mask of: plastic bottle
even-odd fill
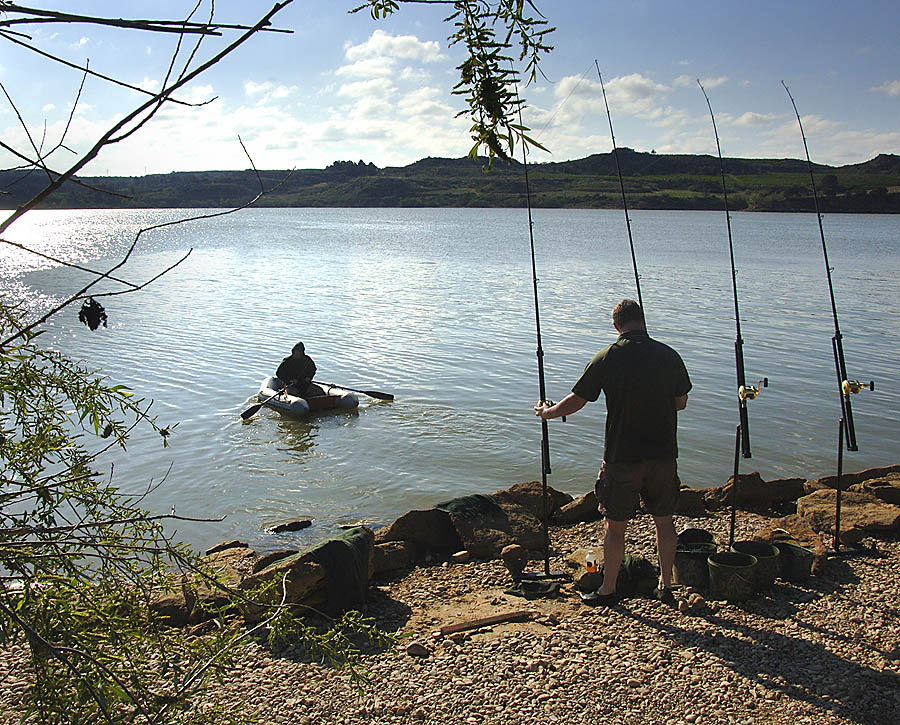
[[[590,573],[594,573],[598,571],[598,559],[594,549],[589,549],[586,555],[585,561],[585,565],[586,571]]]

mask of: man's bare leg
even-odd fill
[[[606,529],[604,537],[604,580],[597,594],[604,596],[615,592],[618,575],[625,554],[625,533],[628,521],[613,521],[606,517]]]
[[[653,517],[657,534],[657,550],[660,569],[659,589],[669,589],[672,585],[672,572],[676,553],[677,539],[673,518],[673,516]]]

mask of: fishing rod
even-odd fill
[[[529,233],[537,348],[536,352],[538,372],[540,404],[554,405],[546,396],[546,390],[541,331],[537,273],[532,211],[528,170],[526,143],[522,142],[522,151]],[[551,474],[548,421],[542,418],[541,423],[542,434],[541,447],[542,514],[541,519],[542,534],[544,545],[544,574],[523,573],[521,578],[532,579],[560,578],[566,576],[564,572],[551,572],[549,560],[549,547],[550,543],[548,523],[549,515],[547,476]],[[521,105],[518,106],[519,124],[523,129]]]
[[[745,458],[751,458],[749,423],[747,401],[758,397],[761,387],[768,387],[768,379],[764,378],[758,385],[749,387],[746,383],[743,348],[743,340],[741,332],[737,276],[734,255],[734,247],[727,193],[727,187],[719,136],[710,100],[700,80],[696,80],[705,98],[709,111],[716,141],[723,193],[723,199],[729,247],[736,332],[736,336],[734,345],[738,393],[739,423],[736,429],[736,436],[732,490],[731,523],[729,546],[734,544],[735,530],[736,504],[740,454]]]
[[[793,97],[783,79],[782,84],[788,94],[797,118],[805,151],[824,258],[834,324],[834,334],[832,339],[835,365],[838,383],[846,445],[849,452],[858,450],[850,396],[867,387],[874,390],[874,380],[868,384],[848,380],[842,342],[842,336],[839,325],[832,275],[833,268],[829,261],[818,197],[807,142],[800,115]]]
[[[855,452],[858,448],[851,404],[851,396],[866,388],[874,391],[875,387],[874,380],[868,383],[848,379],[836,304],[832,275],[833,268],[829,261],[822,219],[808,146],[800,115],[793,97],[784,80],[780,81],[788,95],[794,110],[800,130],[806,157],[825,265],[834,324],[834,333],[832,337],[832,346],[842,414],[839,424],[837,477],[835,486],[836,490],[835,533],[833,546],[836,553],[840,548],[840,531],[841,487],[844,442],[848,451]]]
[[[621,194],[627,229],[634,272],[638,301],[642,309],[644,308],[642,300],[638,269],[629,216],[623,180],[618,151],[613,130],[611,116],[604,85],[598,62],[596,59],[595,64],[597,70],[607,114],[617,172]]]

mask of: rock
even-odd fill
[[[248,547],[248,543],[238,540],[232,540],[230,541],[222,542],[212,547],[205,552],[207,556],[232,548],[244,548]]]
[[[459,563],[466,563],[471,559],[471,555],[469,551],[465,550],[460,550],[462,551],[455,552],[451,557],[454,562]]]
[[[707,511],[705,500],[707,492],[701,489],[694,489],[689,487],[683,486],[680,491],[676,512],[678,515],[695,517],[705,515]]]
[[[309,527],[312,525],[312,521],[308,519],[294,519],[274,524],[265,528],[267,532],[275,534],[298,531]]]
[[[324,588],[326,571],[324,567],[306,558],[304,554],[298,553],[275,562],[264,569],[244,579],[239,588],[246,591],[252,590],[266,583],[275,581],[276,585],[262,600],[271,604],[280,602],[282,598],[281,583],[286,574],[286,590],[285,603],[302,604],[315,592]]]
[[[425,645],[418,643],[412,643],[407,646],[406,650],[407,654],[413,657],[424,658],[430,656],[431,652]]]
[[[889,473],[888,475],[877,478],[867,479],[859,483],[850,485],[848,490],[856,492],[863,493],[873,496],[886,503],[900,505],[900,473]]]
[[[543,519],[544,507],[543,484],[539,481],[530,481],[516,484],[507,489],[495,492],[489,496],[501,505],[510,504],[523,509],[539,520]],[[548,517],[553,515],[555,511],[573,501],[570,495],[556,490],[548,486],[547,491]]]
[[[251,573],[257,573],[279,560],[283,559],[298,553],[298,550],[294,549],[287,549],[273,552],[260,556],[254,564]]]
[[[777,479],[765,482],[770,494],[772,504],[782,504],[795,501],[803,496],[807,493],[805,487],[806,480],[802,478],[788,478],[784,479]]]
[[[457,498],[438,505],[439,509],[447,511],[453,526],[457,532],[464,548],[477,558],[491,558],[497,556],[505,546],[516,543],[528,548],[540,548],[543,542],[540,521],[521,506],[509,500],[504,501],[502,505],[494,497],[476,494]]]
[[[527,565],[528,561],[528,552],[524,547],[518,544],[512,544],[503,548],[500,553],[501,558],[504,564],[514,579],[518,579]]]
[[[893,474],[900,474],[900,464],[885,467],[872,468],[853,473],[843,473],[841,479],[842,488],[846,490],[849,487],[867,480],[887,477]],[[836,486],[837,476],[829,476],[818,479],[807,481],[805,485],[806,494],[825,488],[829,488],[834,489]]]
[[[248,590],[272,581],[276,583],[275,589],[269,591],[267,602],[272,603],[282,600],[281,581],[286,577],[286,602],[293,604],[313,604],[310,598],[314,598],[317,605],[322,604],[335,611],[342,611],[359,605],[364,602],[373,570],[374,550],[374,533],[366,527],[357,527],[296,554],[280,560],[260,571],[247,577],[241,584],[241,589]]]
[[[463,548],[459,535],[454,527],[449,514],[445,511],[434,509],[410,511],[389,525],[376,531],[376,542],[405,541],[412,542],[419,553],[434,552],[449,553]]]
[[[181,588],[176,591],[164,592],[152,597],[149,606],[150,610],[160,621],[169,626],[176,627],[183,627],[190,623],[190,618],[196,602],[196,596],[186,585],[186,581],[183,579]]]
[[[561,524],[568,524],[592,521],[599,518],[597,497],[592,490],[581,497],[570,502],[561,507],[553,516],[554,522]]]
[[[841,496],[841,542],[849,544],[855,543],[868,534],[881,534],[900,530],[900,506],[886,503],[871,495],[854,491],[844,491]],[[837,491],[831,489],[820,489],[798,500],[798,516],[809,522],[810,527],[816,531],[834,534]]]
[[[736,505],[742,509],[765,510],[771,507],[772,497],[770,490],[757,471],[749,474],[739,474],[737,483],[736,496]],[[734,482],[734,476],[730,476],[726,485],[707,490],[704,497],[707,510],[717,510],[731,505]]]
[[[415,545],[408,541],[388,541],[374,545],[374,561],[373,576],[386,572],[408,568],[415,558]]]

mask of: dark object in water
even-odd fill
[[[86,325],[93,331],[97,329],[101,323],[107,328],[107,315],[102,305],[92,298],[84,302],[79,312],[79,321]]]

